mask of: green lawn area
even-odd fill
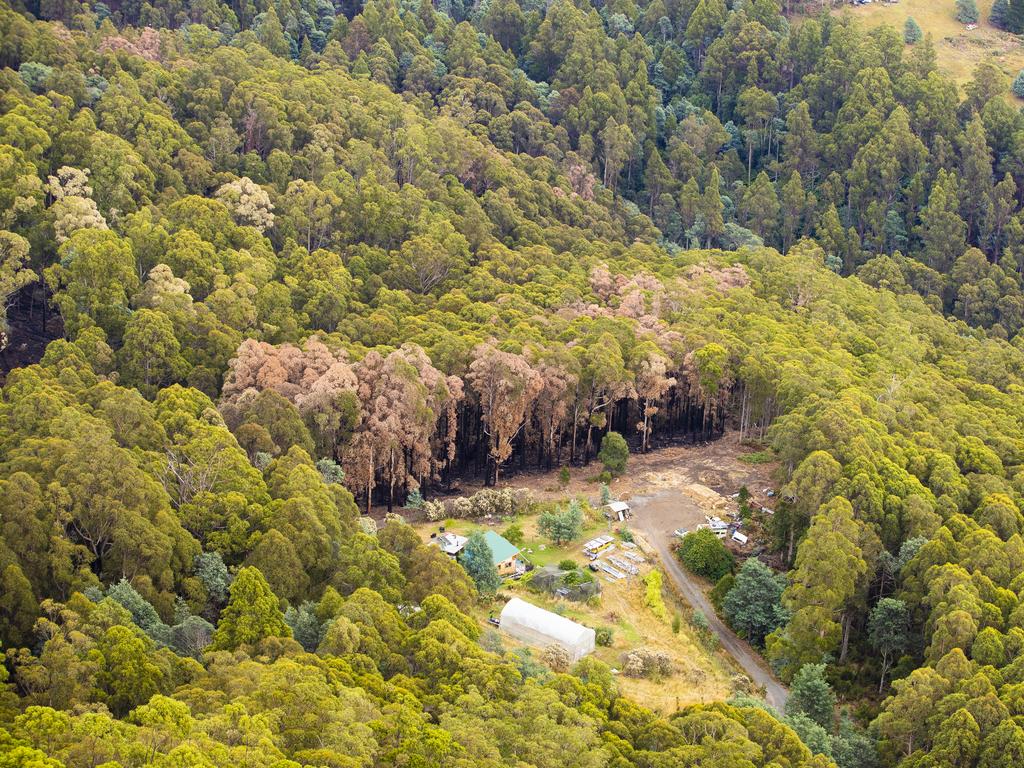
[[[520,549],[522,556],[537,567],[556,564],[562,560],[570,557],[582,563],[584,558],[581,552],[582,544],[595,536],[608,531],[608,524],[602,519],[593,519],[601,513],[590,513],[584,523],[580,536],[574,541],[559,548],[537,530],[538,515],[519,515],[514,522],[520,526],[524,533],[524,543]],[[427,523],[416,526],[425,539],[438,530],[442,524],[447,531],[467,536],[473,532],[491,529],[502,535],[513,522],[507,522],[494,525],[487,525],[471,520],[449,519],[441,523]]]

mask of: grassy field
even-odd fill
[[[577,603],[532,591],[520,582],[507,581],[500,590],[503,597],[517,596],[592,627],[611,627],[614,632],[612,647],[598,647],[594,655],[614,668],[621,668],[623,652],[642,646],[668,653],[673,660],[674,674],[662,680],[639,680],[619,676],[619,684],[623,692],[650,707],[667,714],[683,705],[725,699],[732,693],[730,679],[733,672],[726,654],[705,647],[689,624],[689,608],[678,603],[668,589],[663,591],[669,619],[659,619],[643,602],[644,590],[642,577],[653,565],[649,563],[642,567],[640,575],[611,584],[601,577],[602,592],[599,599],[590,603]],[[515,522],[524,530],[525,542],[521,552],[538,568],[570,557],[582,566],[588,561],[582,552],[582,542],[608,531],[608,524],[595,513],[588,521],[579,538],[564,547],[557,547],[537,532],[537,515],[521,516]],[[491,526],[465,520],[448,520],[443,523],[447,531],[464,535],[490,527],[500,534],[508,528],[508,522]],[[438,531],[440,523],[419,523],[414,526],[425,541]],[[679,633],[672,632],[671,617],[678,614],[682,619]],[[509,649],[516,647],[516,642],[503,635],[504,646]],[[484,610],[478,618],[484,623],[488,611]],[[495,605],[495,612],[500,609],[500,602]]]
[[[925,34],[932,33],[940,68],[959,83],[968,81],[975,66],[986,58],[992,58],[1011,80],[1024,66],[1024,47],[1020,38],[992,27],[987,21],[993,0],[978,0],[980,19],[978,27],[970,32],[955,17],[955,0],[902,0],[893,4],[877,2],[864,6],[844,6],[837,13],[849,13],[869,27],[889,24],[902,33],[907,17],[913,17]]]

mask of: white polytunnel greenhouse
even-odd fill
[[[500,630],[529,645],[541,648],[556,644],[562,646],[568,651],[573,662],[577,661],[593,651],[595,647],[595,630],[517,598],[512,598],[504,607],[500,616]]]

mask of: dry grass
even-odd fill
[[[974,67],[987,58],[992,58],[1011,81],[1024,66],[1024,47],[1019,38],[989,25],[988,18],[994,0],[977,0],[980,18],[977,29],[968,31],[955,17],[955,0],[902,0],[893,4],[877,2],[864,6],[845,6],[838,13],[849,13],[869,27],[890,24],[902,34],[907,17],[913,17],[925,34],[931,33],[936,49],[938,64],[943,71],[961,84],[970,80]]]
[[[661,621],[644,603],[643,575],[653,566],[649,563],[641,567],[641,573],[626,580],[609,583],[603,574],[595,574],[601,581],[602,592],[599,599],[592,604],[576,603],[531,591],[520,582],[506,582],[500,591],[504,597],[517,596],[595,628],[610,627],[614,630],[612,647],[598,647],[594,656],[615,668],[621,667],[623,653],[642,646],[669,653],[676,671],[672,676],[656,681],[619,677],[619,686],[623,693],[653,709],[668,714],[684,705],[724,699],[731,694],[730,679],[732,671],[728,658],[720,651],[710,651],[703,646],[688,623],[689,607],[681,604],[669,589],[662,590],[669,618]],[[608,529],[607,525],[590,519],[579,539],[564,547],[555,547],[537,532],[537,515],[518,517],[526,538],[525,555],[538,566],[570,558],[583,565],[588,561],[582,552],[582,542]],[[489,526],[470,521],[446,520],[446,530],[466,535]],[[437,530],[439,523],[418,523],[413,526],[425,541]],[[679,634],[672,633],[671,617],[678,614],[682,618]],[[477,616],[483,624],[488,613],[500,611],[500,602]],[[503,635],[506,648],[516,648],[516,642]],[[500,533],[508,524],[500,523],[490,527]]]
[[[641,646],[665,652],[672,658],[675,671],[671,676],[658,680],[636,679],[619,676],[618,681],[622,692],[647,707],[668,714],[685,705],[725,699],[731,694],[729,662],[720,651],[710,652],[701,644],[685,618],[689,609],[681,607],[669,591],[665,591],[666,604],[670,616],[678,614],[684,617],[679,634],[672,633],[670,621],[659,620],[643,601],[644,586],[640,574],[627,580],[613,583],[601,582],[602,594],[596,605],[574,603],[534,593],[517,584],[503,589],[504,593],[518,596],[592,627],[608,626],[614,629],[613,646],[598,647],[594,656],[615,668],[620,668],[624,652]],[[507,647],[515,646],[513,642],[505,638]]]

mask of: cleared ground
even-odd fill
[[[611,483],[612,497],[629,501],[637,513],[627,526],[638,534],[646,562],[639,575],[613,582],[601,573],[601,599],[594,604],[581,604],[530,591],[521,583],[507,582],[501,591],[505,597],[518,596],[595,628],[605,626],[614,628],[613,646],[597,649],[596,656],[615,668],[621,667],[623,652],[642,646],[667,652],[673,660],[675,674],[658,681],[618,678],[624,692],[653,709],[670,714],[682,705],[725,699],[734,691],[734,676],[741,671],[766,690],[770,701],[778,705],[785,698],[784,688],[774,689],[771,677],[755,653],[717,621],[703,594],[709,585],[682,571],[671,557],[672,531],[680,526],[691,530],[709,513],[725,514],[687,495],[686,488],[697,482],[727,497],[747,485],[755,505],[772,502],[765,494],[774,465],[743,462],[740,457],[752,454],[731,435],[707,445],[668,448],[630,458],[626,474]],[[593,479],[599,468],[597,464],[573,470],[569,484],[563,488],[556,472],[521,474],[506,482],[509,487],[528,488],[536,499],[558,502],[572,496],[588,499],[595,508],[599,505],[599,484]],[[522,552],[538,567],[569,558],[585,565],[582,543],[611,528],[606,521],[594,514],[577,540],[564,547],[556,547],[537,531],[537,516],[520,517],[516,522],[526,536]],[[644,587],[641,579],[653,566],[666,570],[664,595],[669,619],[661,620],[643,602]],[[510,524],[496,521],[491,524],[449,519],[443,523],[418,522],[413,525],[426,541],[444,525],[446,530],[463,534],[489,526],[501,534]],[[707,615],[722,643],[720,650],[709,651],[688,622],[695,606]],[[672,633],[671,616],[682,616],[680,633]],[[754,525],[750,547],[758,546]],[[506,648],[516,644],[505,637]],[[476,489],[465,487],[464,494]]]
[[[940,68],[959,83],[967,82],[978,63],[987,58],[996,62],[1011,81],[1024,66],[1024,47],[1020,38],[993,27],[987,22],[993,0],[977,0],[980,17],[977,29],[969,30],[955,18],[955,0],[901,0],[897,3],[876,2],[861,6],[843,6],[837,13],[849,13],[869,27],[890,24],[902,35],[906,18],[913,17],[924,33],[932,33]]]

